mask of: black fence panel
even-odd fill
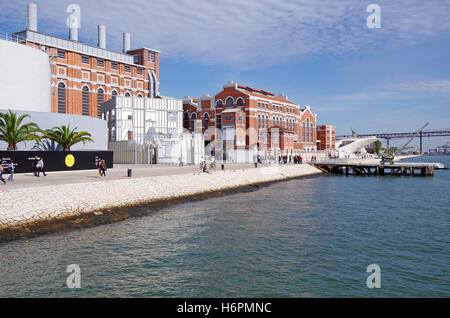
[[[113,151],[0,151],[1,162],[4,168],[6,174],[8,171],[7,166],[10,162],[11,158],[14,161],[15,173],[20,173],[31,172],[33,161],[36,155],[39,158],[43,158],[45,172],[56,171],[62,171],[81,170],[96,169],[96,164],[98,160],[105,160],[107,168],[113,168]]]

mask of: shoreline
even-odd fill
[[[277,166],[220,171],[214,172],[210,174],[200,173],[151,177],[123,180],[108,180],[100,182],[94,182],[48,186],[37,189],[43,196],[31,197],[28,188],[14,189],[1,194],[2,200],[9,206],[0,211],[0,243],[21,239],[25,239],[68,230],[85,228],[119,222],[129,218],[149,215],[163,208],[182,203],[202,200],[244,191],[252,191],[276,182],[317,175],[322,175],[321,171],[307,164],[301,165]],[[70,198],[70,193],[77,196]]]

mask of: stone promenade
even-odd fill
[[[321,173],[318,169],[306,164],[298,165],[264,166],[256,168],[252,165],[226,165],[224,172],[220,170],[204,173],[197,167],[172,167],[134,168],[132,177],[128,179],[126,172],[128,167],[122,166],[109,170],[106,178],[96,177],[96,171],[50,172],[47,177],[35,177],[30,174],[16,175],[14,182],[8,182],[5,186],[0,184],[0,198],[1,202],[0,217],[0,236],[13,230],[16,234],[22,230],[26,232],[34,231],[36,227],[41,227],[56,220],[72,220],[85,214],[96,215],[101,215],[110,209],[115,209],[154,203],[160,201],[172,200],[215,192],[229,190],[258,184],[278,181]]]

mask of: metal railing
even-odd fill
[[[9,32],[0,31],[0,40],[4,40],[21,44],[23,44],[26,42],[26,38],[16,35],[8,33]]]

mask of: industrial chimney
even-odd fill
[[[78,28],[74,27],[71,27],[69,30],[69,37],[71,41],[78,41]]]
[[[125,53],[131,49],[130,44],[130,33],[126,32],[128,33],[123,33],[123,53]]]
[[[27,30],[37,32],[37,5],[33,3],[28,3],[27,6]]]
[[[106,26],[104,25],[98,25],[98,47],[103,48],[101,49],[106,49]]]

